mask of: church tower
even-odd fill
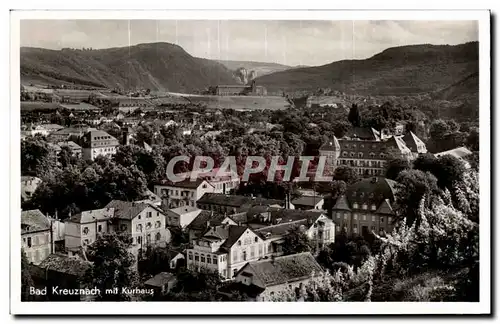
[[[320,156],[326,156],[325,171],[324,173],[329,175],[333,174],[338,162],[337,162],[340,155],[340,149],[341,151],[340,145],[337,138],[334,135],[332,140],[324,144],[319,148],[319,152]]]

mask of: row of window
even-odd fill
[[[337,165],[344,165],[355,166],[368,167],[381,168],[385,166],[385,162],[383,161],[374,161],[358,160],[341,159],[337,160]]]
[[[48,233],[44,235],[36,235],[32,237],[23,237],[23,243],[25,247],[31,248],[32,246],[36,246],[40,245],[47,244],[50,242],[49,234]]]
[[[162,196],[179,196],[179,190],[167,189],[157,189],[157,194],[160,194],[161,191],[161,193]],[[194,196],[194,192],[182,191],[182,189],[180,193],[181,197],[189,197],[193,198]],[[160,192],[158,192],[159,190]]]
[[[349,149],[350,148],[355,149],[357,148],[357,144],[353,144],[349,145],[350,144],[346,144],[344,145],[345,149]],[[376,148],[377,146],[377,144],[373,144],[372,143],[371,148]],[[365,144],[364,144],[360,144],[360,148],[365,148]],[[367,147],[369,147],[369,144],[367,144],[366,143]]]
[[[198,252],[192,253],[194,252],[190,251],[188,253],[188,260],[193,260],[193,255],[194,257],[194,261],[204,263],[217,265],[218,261],[222,262],[226,261],[226,255],[222,255],[218,257],[215,255],[206,254],[206,255],[202,253],[200,255]]]
[[[136,231],[141,232],[143,231],[143,224],[137,224],[136,227]],[[150,230],[152,228],[152,224],[151,222],[147,222],[145,225],[145,228],[146,230]],[[161,222],[156,220],[154,228],[156,229],[161,228]]]
[[[96,137],[93,137],[94,142],[96,140],[102,140],[111,139],[111,136],[100,136]]]
[[[218,205],[208,204],[202,204],[204,205],[200,205],[199,208],[211,211],[225,212],[230,213],[234,213],[237,211],[235,207]]]
[[[343,151],[342,154],[343,157],[348,157],[346,156],[353,157],[362,158],[364,157],[364,153],[360,152],[356,153],[357,152],[349,152]],[[382,159],[384,159],[388,156],[384,153],[380,153],[379,155],[378,153],[378,157]],[[369,157],[373,159],[376,155],[375,153],[371,152],[370,154],[369,152]]]
[[[257,249],[256,251],[256,245],[253,245],[249,247],[250,253],[248,254],[246,249],[242,250],[239,254],[238,251],[234,251],[232,255],[233,257],[233,262],[246,261],[247,261],[248,258],[253,259],[257,257],[263,257],[266,252],[266,245],[262,244],[259,244]],[[268,244],[267,245],[267,254],[273,253],[272,252],[272,244],[270,243]]]
[[[152,212],[147,212],[146,214],[146,218],[152,218],[153,216]],[[156,213],[156,217],[160,217],[160,212],[157,211]],[[141,218],[141,214],[139,214],[138,217],[139,221]]]
[[[141,244],[143,243],[143,237],[141,236],[137,236],[136,239],[136,243],[140,245]],[[151,242],[151,233],[147,233],[149,234],[146,234],[146,244],[150,244]],[[161,240],[161,233],[159,232],[157,232],[154,237],[156,242]]]
[[[342,215],[344,220],[345,220],[349,219],[350,215],[349,213],[343,213],[343,215],[340,212],[337,212],[336,215],[337,219],[341,219],[342,217]],[[385,222],[384,221],[384,217],[374,216],[372,214],[371,218],[374,223],[378,217],[381,223]],[[368,215],[364,214],[359,218],[361,221],[361,219],[365,221],[367,220],[367,216]],[[352,215],[354,220],[358,220],[358,213],[353,213],[353,215]],[[388,217],[388,222],[391,223],[392,221],[392,217]],[[365,205],[364,205],[362,206],[367,206]],[[373,204],[372,208],[374,206]]]
[[[358,234],[358,228],[357,224],[353,224],[353,228],[352,232],[356,234]],[[380,227],[379,230],[379,234],[381,234],[385,233],[385,229],[384,227]],[[370,228],[372,232],[376,232],[376,226],[371,226],[371,228]],[[336,228],[336,231],[339,233],[341,229],[340,225],[339,227]],[[343,228],[346,233],[348,233],[348,230],[346,226],[343,227]]]

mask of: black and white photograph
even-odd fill
[[[339,314],[490,313],[490,87],[489,83],[490,21],[489,11],[383,12],[251,12],[225,12],[137,12],[137,16],[90,12],[13,12],[12,16],[11,75],[12,150],[11,157],[11,312],[22,314],[114,313],[195,314]]]

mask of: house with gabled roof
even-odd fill
[[[410,130],[409,132],[405,134],[402,138],[406,145],[411,151],[412,153],[415,157],[421,154],[427,153],[427,149],[425,143],[412,132]]]
[[[361,180],[347,187],[345,194],[338,197],[332,209],[332,219],[339,225],[336,231],[338,235],[343,229],[348,235],[355,234],[367,235],[372,232],[378,234],[382,234],[386,232],[391,232],[394,226],[393,222],[396,215],[394,210],[397,188],[397,182],[383,177],[373,177]]]
[[[249,294],[254,299],[258,301],[270,301],[276,295],[286,289],[300,289],[310,281],[315,275],[319,275],[323,270],[312,254],[308,252],[271,258],[249,262],[244,265],[235,275],[235,282],[240,284],[241,292],[254,292]]]
[[[187,250],[187,268],[197,271],[205,269],[218,272],[224,279],[232,279],[239,269],[248,262],[264,257],[271,254],[268,245],[260,235],[248,227],[244,226],[225,224],[221,224],[223,225],[210,227],[203,236],[193,241],[193,247]]]
[[[164,206],[167,209],[185,206],[197,207],[197,201],[205,194],[215,192],[215,187],[206,180],[197,178],[192,182],[189,177],[187,179],[178,182],[168,181],[160,181],[154,185],[154,193],[162,198]]]
[[[40,210],[37,209],[33,210],[21,211],[21,246],[29,262],[37,265],[50,255],[53,249],[52,242],[51,223],[50,219],[43,214]]]
[[[158,207],[150,203],[113,200],[105,208],[93,210],[84,211],[68,218],[65,223],[65,243],[67,251],[71,254],[77,254],[80,249],[95,242],[101,233],[127,233],[131,235],[132,239],[132,246],[134,250],[144,249],[149,245],[164,245],[170,241],[171,237],[169,230],[166,227],[165,212]]]

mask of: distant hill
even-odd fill
[[[223,60],[216,60],[230,70],[235,71],[243,67],[247,72],[254,71],[257,76],[261,76],[276,72],[283,71],[287,70],[292,68],[292,67],[276,63],[255,62],[251,61],[245,61]]]
[[[407,95],[437,91],[441,90],[470,75],[479,71],[478,59],[479,53],[477,41],[453,46],[447,45],[415,45],[390,48],[370,58],[362,60],[344,60],[317,67],[297,68],[273,73],[255,78],[258,84],[267,87],[268,91],[279,91],[283,90],[289,92],[322,88],[329,88],[340,91],[365,95]],[[469,90],[478,92],[477,87]]]
[[[193,57],[180,47],[169,43],[151,43],[126,47],[92,50],[75,50],[71,49],[55,50],[22,47],[20,53],[21,65],[20,69],[22,82],[49,84],[66,84],[70,83],[95,87],[118,88],[124,89],[145,88],[160,91],[192,92],[202,90],[216,84],[238,84],[231,71],[223,65],[212,60]]]

